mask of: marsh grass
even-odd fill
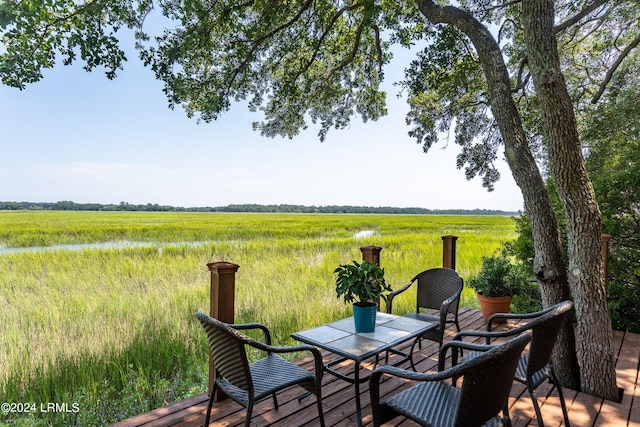
[[[337,265],[362,258],[359,247],[369,245],[382,246],[381,260],[388,282],[396,289],[418,272],[442,264],[442,235],[457,235],[457,269],[466,281],[479,271],[482,256],[492,254],[502,243],[515,237],[514,222],[508,217],[482,216],[346,215],[81,212],[0,212],[0,246],[17,247],[121,241],[148,242],[149,246],[75,250],[0,253],[0,329],[5,332],[0,336],[0,393],[8,402],[79,403],[78,413],[1,414],[0,419],[16,425],[103,425],[206,390],[207,358],[205,338],[193,314],[198,310],[208,310],[210,274],[205,264],[212,261],[228,261],[241,265],[236,277],[236,322],[259,321],[273,329],[275,344],[293,344],[290,333],[350,315],[350,308],[336,298],[333,271]],[[398,300],[396,311],[400,313],[412,310],[415,294],[409,293]],[[462,306],[476,306],[472,291],[465,289]],[[366,229],[374,232],[370,237],[357,239],[352,236]]]

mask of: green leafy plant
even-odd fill
[[[478,275],[469,281],[469,287],[473,289],[478,293],[488,297],[512,296],[527,288],[528,283],[530,279],[530,275],[523,264],[519,263],[514,263],[508,258],[498,254],[497,256],[483,257],[482,262],[482,267]]]
[[[336,292],[338,298],[343,297],[345,303],[353,303],[357,305],[366,305],[367,301],[374,301],[379,297],[386,301],[387,295],[384,293],[392,290],[388,284],[386,284],[384,277],[384,269],[377,265],[366,261],[359,263],[353,260],[353,264],[347,264],[341,265],[333,272],[337,274],[336,281]]]

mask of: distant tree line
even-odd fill
[[[519,213],[499,210],[475,209],[471,210],[459,209],[436,210],[413,207],[403,208],[391,207],[341,206],[334,205],[328,206],[310,206],[286,204],[271,205],[251,204],[234,204],[221,207],[178,207],[154,204],[131,204],[123,201],[118,204],[79,203],[69,201],[47,202],[0,202],[0,210],[52,210],[75,211],[131,211],[154,212],[245,212],[268,213],[329,213],[358,214],[423,214],[470,215],[519,215]]]

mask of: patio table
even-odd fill
[[[372,332],[355,332],[354,318],[351,317],[292,334],[293,338],[304,343],[316,346],[339,356],[340,357],[323,365],[325,371],[343,380],[355,385],[356,413],[358,425],[362,427],[362,420],[359,384],[368,381],[369,375],[360,377],[360,365],[364,360],[375,356],[378,363],[380,353],[387,351],[404,356],[393,365],[398,365],[410,359],[411,355],[400,352],[393,348],[438,327],[435,323],[422,321],[413,318],[378,312],[376,318],[376,329]],[[353,377],[345,375],[332,367],[349,359],[355,363]]]

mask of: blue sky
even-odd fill
[[[160,84],[131,51],[124,69],[110,82],[101,71],[85,72],[79,64],[47,70],[43,80],[29,86],[23,91],[0,85],[1,138],[0,143],[0,201],[52,202],[66,200],[82,203],[152,203],[177,206],[222,206],[235,203],[419,207],[434,209],[497,209],[515,211],[523,209],[522,196],[502,158],[498,165],[502,175],[494,192],[488,193],[477,179],[466,181],[464,172],[455,168],[455,159],[458,149],[453,142],[441,142],[426,154],[407,134],[409,129],[404,121],[407,108],[405,101],[396,97],[397,89],[388,84],[389,115],[377,121],[364,124],[356,117],[348,130],[330,132],[325,142],[320,143],[313,127],[292,139],[262,137],[251,129],[251,123],[261,117],[236,104],[215,122],[198,124],[195,119],[189,119],[180,107],[170,110]],[[392,79],[402,76],[402,65],[392,65],[385,74]]]

